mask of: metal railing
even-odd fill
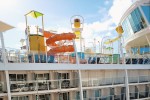
[[[125,98],[125,94],[118,94],[120,95],[116,94],[118,95],[110,95],[106,96],[94,97],[95,96],[91,97],[89,97],[82,99],[85,100],[127,100]],[[75,100],[81,100],[79,99],[72,99]]]
[[[150,96],[150,91],[141,91],[139,92],[131,92],[130,95],[130,99],[132,100],[136,99],[149,98]]]
[[[21,92],[34,91],[47,90],[62,89],[73,88],[77,88],[78,86],[78,79],[62,79],[58,80],[41,80],[25,81],[10,81],[10,88],[11,92]]]
[[[0,93],[7,93],[7,89],[6,82],[4,82],[0,81]]]
[[[72,64],[76,64],[76,56],[71,54],[72,53],[66,53],[63,55],[57,54],[54,56],[47,55],[47,53],[46,52],[38,53],[32,53],[22,52],[24,53],[17,51],[19,52],[8,52],[6,53],[6,57],[8,61],[8,63],[59,63]],[[116,56],[100,54],[94,53],[96,54],[92,53],[93,54],[84,53],[83,56],[84,54],[84,59],[80,59],[80,64],[122,64],[121,60],[122,60],[118,54],[118,57]],[[144,57],[146,56],[141,56],[138,58],[139,57],[135,58],[131,57],[132,58],[125,58],[125,63],[128,64],[150,64],[150,56]],[[0,57],[0,63],[3,63],[2,54],[1,52]],[[82,56],[81,58],[83,58]]]
[[[143,75],[141,76],[130,76],[128,77],[129,83],[139,83],[150,82],[150,76],[146,75],[145,76]]]
[[[125,78],[123,77],[114,77],[110,78],[103,78],[97,79],[83,80],[82,82],[82,86],[85,87],[99,86],[107,85],[111,85],[124,84],[125,82]]]

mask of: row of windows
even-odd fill
[[[150,47],[146,45],[147,46],[139,47],[135,47],[131,48],[133,54],[150,54]]]
[[[122,26],[125,33],[124,34],[125,39],[126,38],[134,33],[135,33],[146,27],[147,27],[146,23],[139,9],[140,8],[136,8],[130,15],[129,13],[129,16],[123,21]]]

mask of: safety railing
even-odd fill
[[[57,80],[41,80],[25,81],[10,81],[10,88],[11,92],[20,92],[35,91],[47,90],[62,89],[73,88],[77,88],[78,86],[78,79],[61,79]]]
[[[38,53],[33,53],[21,52],[17,51],[19,52],[8,52],[7,51],[6,56],[8,63],[59,63],[63,64],[61,63],[68,64],[76,64],[76,58],[75,53],[55,54],[57,55],[47,55],[47,53],[46,52]],[[110,55],[106,54],[108,55],[94,53],[90,54],[84,53],[82,55],[78,54],[80,64],[122,64],[122,59],[118,53],[117,57],[116,55]],[[125,58],[125,63],[128,64],[150,64],[150,56],[146,56],[148,57],[136,58]],[[0,55],[0,63],[3,63],[4,61],[2,57],[2,52]]]
[[[82,82],[82,86],[85,87],[99,86],[107,85],[111,85],[124,84],[125,82],[125,78],[123,77],[114,77],[110,78],[99,78],[95,79],[83,80]]]
[[[131,92],[130,95],[130,99],[132,100],[136,99],[149,98],[150,96],[150,91],[141,91],[139,92]]]
[[[7,93],[7,89],[6,82],[4,82],[0,81],[0,93]]]
[[[125,98],[125,94],[118,94],[116,95],[112,95],[102,96],[96,97],[92,96],[92,97],[83,98],[83,100],[127,100]],[[81,100],[79,99],[72,99],[75,100]]]
[[[147,75],[144,76],[144,75],[140,76],[129,76],[128,78],[128,82],[131,83],[139,83],[150,82],[150,76],[149,75],[145,76]]]

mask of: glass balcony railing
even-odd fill
[[[55,63],[72,64],[76,64],[76,55],[75,57],[74,53],[67,53],[64,55],[56,54],[55,56],[49,55],[46,54],[48,53],[30,53],[18,51],[14,52],[10,51],[6,53],[6,56],[8,63]],[[95,53],[90,54],[86,53],[82,53],[82,55],[78,55],[79,57],[79,63],[82,64],[122,64],[122,60],[123,61],[119,54],[113,54],[113,57],[112,54],[99,54],[97,53],[93,54]],[[141,57],[132,58],[129,58],[129,57],[124,60],[126,64],[150,64],[150,56],[146,57],[139,58]],[[3,63],[4,59],[3,61],[2,54],[0,54],[0,63]]]
[[[82,82],[82,86],[85,87],[99,86],[107,85],[111,85],[124,84],[125,82],[125,78],[123,77],[115,77],[111,78],[105,78],[97,79],[83,80]]]
[[[6,82],[4,82],[0,81],[0,93],[7,93],[7,89]]]
[[[78,79],[71,79],[73,80],[69,79],[63,79],[59,80],[42,80],[26,81],[11,81],[10,84],[10,88],[11,92],[21,92],[34,91],[49,90],[60,89],[73,88],[77,88],[78,86]]]
[[[130,98],[131,100],[135,99],[139,99],[148,98],[150,97],[150,91],[145,91],[141,92],[134,92],[130,93]]]
[[[131,77],[131,76],[128,77],[129,83],[139,83],[150,82],[150,76],[146,75],[148,76],[135,76]]]
[[[131,83],[138,83],[139,81],[138,82],[139,78],[140,77],[134,76],[130,77],[128,77],[128,82]]]
[[[127,100],[125,98],[125,94],[121,94],[117,95],[110,95],[106,96],[94,97],[89,97],[82,99],[85,100]],[[75,100],[81,100],[79,99],[72,99]]]

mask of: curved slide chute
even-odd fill
[[[60,34],[57,34],[50,36],[46,41],[47,46],[48,45],[52,45],[53,44],[57,41],[66,40],[72,40],[76,38],[76,35],[73,33],[64,33]]]
[[[68,52],[73,52],[74,50],[74,49],[73,45],[69,45],[67,46],[61,46],[53,48],[48,51],[48,55],[59,53]]]
[[[51,36],[46,40],[46,44],[50,46],[57,46],[53,48],[52,48],[48,51],[48,55],[52,55],[58,53],[69,52],[73,52],[74,50],[74,46],[72,45],[65,45],[59,46],[55,43],[56,41],[67,40],[72,40],[76,38],[76,35],[73,33],[63,33],[61,34],[56,34]]]

